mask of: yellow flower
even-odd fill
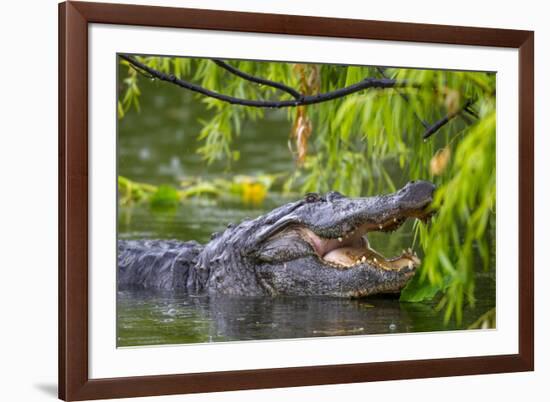
[[[256,183],[248,181],[242,183],[242,199],[244,204],[257,206],[262,204],[262,203],[265,198],[267,191],[264,185],[260,183]]]

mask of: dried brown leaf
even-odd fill
[[[446,147],[438,150],[432,158],[430,162],[430,170],[433,175],[441,175],[445,170],[451,157],[451,153],[450,149],[447,145]]]

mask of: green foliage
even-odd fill
[[[492,329],[496,328],[496,307],[488,311],[481,316],[473,323],[467,329]]]
[[[402,301],[422,301],[441,295],[440,304],[448,321],[453,317],[460,323],[464,304],[474,304],[475,269],[489,269],[494,255],[494,239],[496,188],[495,73],[388,68],[383,71],[374,67],[326,65],[298,65],[290,63],[231,61],[231,65],[250,74],[276,81],[308,93],[328,92],[358,82],[367,77],[387,77],[406,81],[411,84],[406,88],[362,91],[342,98],[305,107],[287,109],[288,133],[281,133],[281,142],[289,135],[297,150],[297,169],[292,172],[286,172],[282,190],[305,192],[336,190],[351,196],[366,195],[393,191],[409,180],[430,179],[439,187],[433,205],[437,211],[428,226],[415,225],[418,242],[422,246],[423,262],[419,273],[402,293]],[[224,94],[249,99],[291,99],[288,94],[238,78],[206,59],[139,57],[140,61],[160,70]],[[237,106],[203,96],[196,96],[213,114],[205,121],[197,141],[202,142],[198,152],[207,163],[223,160],[230,162],[239,158],[239,151],[232,145],[247,120],[268,118],[271,111],[267,109]],[[119,116],[124,116],[132,108],[139,110],[139,79],[146,79],[135,72],[125,61],[121,61],[123,90],[119,97]],[[475,114],[460,114],[425,142],[422,137],[425,128],[420,120],[431,124],[447,114],[457,111],[470,99]],[[179,192],[182,197],[187,193],[219,195],[220,183],[203,183]],[[296,133],[305,127],[308,135],[300,137]]]
[[[431,286],[435,286],[445,290],[441,305],[446,305],[445,316],[447,320],[454,314],[459,323],[462,317],[462,303],[465,296],[470,304],[474,303],[474,267],[481,264],[484,269],[489,268],[494,245],[491,244],[490,229],[495,227],[496,179],[496,118],[494,110],[482,116],[481,120],[469,130],[468,134],[455,148],[453,163],[447,179],[441,183],[436,194],[433,206],[438,212],[428,228],[419,227],[421,244],[426,254],[421,272],[414,282],[419,283],[429,282]],[[402,296],[407,300],[417,298],[419,292],[407,292]]]

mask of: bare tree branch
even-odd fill
[[[300,99],[304,96],[302,94],[292,88],[280,83],[265,79],[254,76],[246,73],[226,63],[221,60],[216,59],[212,59],[213,62],[231,73],[244,79],[253,82],[263,85],[270,86],[272,87],[288,93],[296,99]]]
[[[315,104],[340,98],[366,89],[375,88],[379,89],[408,87],[412,86],[403,81],[398,81],[386,78],[377,79],[373,78],[367,78],[355,84],[329,92],[312,95],[306,95],[302,96],[298,99],[273,101],[269,100],[251,100],[225,95],[205,88],[193,83],[178,78],[172,74],[167,74],[152,68],[127,55],[120,55],[120,57],[135,67],[162,81],[168,82],[186,89],[232,104],[253,107],[274,108],[278,108],[302,106]]]

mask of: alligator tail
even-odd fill
[[[204,272],[195,269],[195,265],[203,246],[196,242],[182,242],[174,240],[118,240],[118,269],[117,282],[119,290],[135,288],[169,290],[179,289],[194,293],[198,293],[202,291],[205,283]]]

